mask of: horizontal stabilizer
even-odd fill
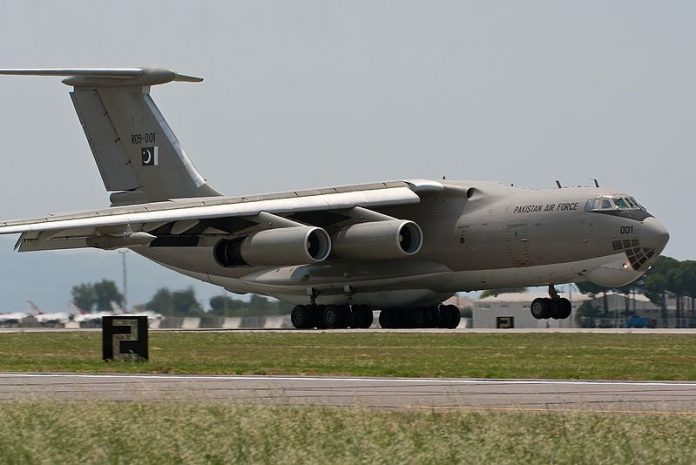
[[[0,69],[0,75],[41,76],[52,76],[67,77],[62,82],[77,87],[108,87],[131,86],[144,86],[168,83],[173,81],[180,82],[202,82],[203,78],[179,74],[170,69],[164,68],[47,68],[45,69]]]

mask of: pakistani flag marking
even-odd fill
[[[159,164],[158,155],[158,146],[151,147],[141,147],[142,165],[145,166],[155,166]]]

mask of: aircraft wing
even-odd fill
[[[21,251],[28,251],[91,247],[106,249],[143,245],[156,246],[197,246],[197,238],[208,235],[227,235],[244,234],[262,229],[310,224],[321,227],[342,221],[350,221],[353,216],[378,220],[385,216],[368,209],[372,208],[419,203],[421,193],[445,190],[443,185],[433,181],[398,181],[368,185],[264,195],[253,197],[218,197],[180,200],[118,207],[61,215],[52,215],[36,219],[0,222],[0,234],[21,234],[15,247]]]

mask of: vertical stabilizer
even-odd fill
[[[85,133],[106,189],[111,192],[112,204],[118,205],[162,201],[170,199],[215,196],[220,195],[197,172],[172,130],[150,96],[150,86],[173,81],[198,82],[203,79],[175,74],[172,70],[160,69],[123,68],[115,69],[0,70],[0,74],[68,76],[63,82],[74,87],[70,95]]]

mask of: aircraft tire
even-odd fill
[[[312,310],[311,306],[300,305],[296,305],[293,309],[291,313],[291,321],[293,325],[296,329],[308,329],[314,327],[315,319]]]
[[[342,317],[342,314],[338,306],[328,305],[323,309],[322,314],[322,323],[323,328],[328,329],[334,329],[340,326],[340,321]]]
[[[399,322],[399,316],[396,310],[392,309],[384,309],[380,311],[379,319],[379,323],[381,328],[392,329],[400,327]]]
[[[351,315],[349,307],[345,306],[329,305],[323,309],[322,315],[323,327],[327,329],[340,329],[347,328],[350,322]]]
[[[532,302],[530,310],[533,317],[538,320],[550,318],[552,313],[552,303],[551,299],[547,298],[537,298]]]
[[[362,322],[362,326],[359,327],[365,329],[366,329],[371,327],[374,321],[374,317],[373,312],[371,307],[366,306],[364,312],[364,317]]]
[[[438,328],[440,327],[440,323],[441,315],[439,307],[435,306],[437,307],[434,307],[430,308],[430,320],[431,324],[430,327],[433,328]]]
[[[453,329],[457,328],[460,322],[461,318],[461,314],[457,306],[451,305],[445,305],[440,307],[439,312],[439,321],[437,327],[442,328],[449,329]]]
[[[446,328],[451,329],[456,329],[459,325],[461,321],[461,313],[458,307],[454,305],[449,305],[445,308],[449,308],[448,323]]]
[[[431,326],[431,315],[429,309],[425,308],[416,308],[411,311],[410,318],[410,322],[412,327],[417,328],[427,328]]]
[[[351,319],[350,328],[368,328],[372,325],[373,321],[373,317],[372,310],[369,306],[363,305],[354,305],[351,310]]]
[[[558,319],[566,319],[570,316],[572,309],[571,303],[567,298],[562,298],[557,302],[558,312]]]

